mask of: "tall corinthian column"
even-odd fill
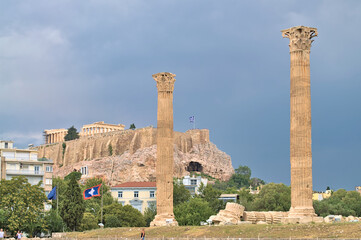
[[[312,160],[311,137],[311,106],[310,83],[310,50],[313,37],[317,36],[317,29],[303,26],[298,26],[281,31],[283,37],[290,39],[289,47],[290,49],[290,135],[290,153],[291,175],[291,205],[289,217],[316,216],[313,206],[312,197]]]
[[[176,226],[178,224],[174,217],[173,210],[173,180],[174,160],[173,151],[174,153],[173,144],[173,94],[175,78],[176,75],[168,72],[156,73],[152,76],[157,83],[158,95],[157,131],[157,156],[156,165],[157,205],[157,214],[151,224],[151,226]]]

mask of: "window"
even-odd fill
[[[134,198],[138,198],[139,196],[139,191],[134,191]]]
[[[35,174],[39,174],[40,172],[40,166],[36,165],[35,167],[34,165],[34,170]]]
[[[197,185],[197,180],[195,179],[191,179],[191,185]]]
[[[5,142],[5,148],[8,148],[8,144],[9,143]]]
[[[26,152],[16,152],[16,159],[19,160],[23,160],[27,161],[30,160],[30,154]]]
[[[14,163],[8,163],[6,168],[10,170],[11,169],[12,170],[16,170],[17,169],[16,166],[18,166]]]
[[[53,172],[53,167],[51,166],[46,166],[46,172]]]
[[[123,192],[122,191],[118,191],[118,198],[123,198]]]
[[[88,173],[88,168],[86,165],[85,167],[81,167],[81,174],[84,175],[88,175],[89,171]]]
[[[155,196],[155,191],[150,191],[150,198],[154,198]]]
[[[45,183],[47,185],[52,185],[52,179],[50,178],[46,178]]]
[[[20,169],[27,170],[29,169],[29,165],[25,165],[21,163],[20,164]]]
[[[5,157],[7,159],[15,159],[15,152],[3,152],[3,157]]]

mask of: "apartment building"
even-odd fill
[[[24,149],[18,149],[13,147],[13,141],[4,141],[0,140],[0,159],[1,157],[0,166],[0,178],[3,179],[9,180],[13,177],[18,176],[25,176],[30,184],[34,185],[42,181],[42,186],[47,194],[51,191],[52,187],[53,165],[53,161],[46,159],[38,159],[38,153],[36,150]]]

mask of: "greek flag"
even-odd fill
[[[189,117],[190,123],[194,123],[195,118],[196,117],[193,116]]]
[[[48,195],[48,197],[47,195],[48,200],[52,200],[56,199],[56,186],[55,186]]]
[[[100,194],[100,190],[101,184],[94,186],[90,188],[84,190],[83,194],[84,200],[86,200],[96,196],[101,196]]]

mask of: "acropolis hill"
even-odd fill
[[[39,157],[45,157],[54,160],[54,175],[63,177],[75,169],[78,170],[86,166],[89,174],[85,177],[105,177],[111,185],[129,181],[155,181],[156,145],[157,128],[148,127],[134,130],[124,130],[94,134],[94,136],[85,136],[75,140],[43,145],[36,148],[39,150]],[[230,156],[218,149],[209,139],[209,130],[205,129],[193,129],[184,133],[180,132],[174,132],[174,160],[175,164],[173,173],[174,177],[181,177],[187,175],[189,171],[195,171],[202,172],[217,179],[224,180],[228,180],[234,172],[232,165]],[[109,144],[112,149],[112,155],[110,156]],[[63,150],[63,142],[67,146]]]

